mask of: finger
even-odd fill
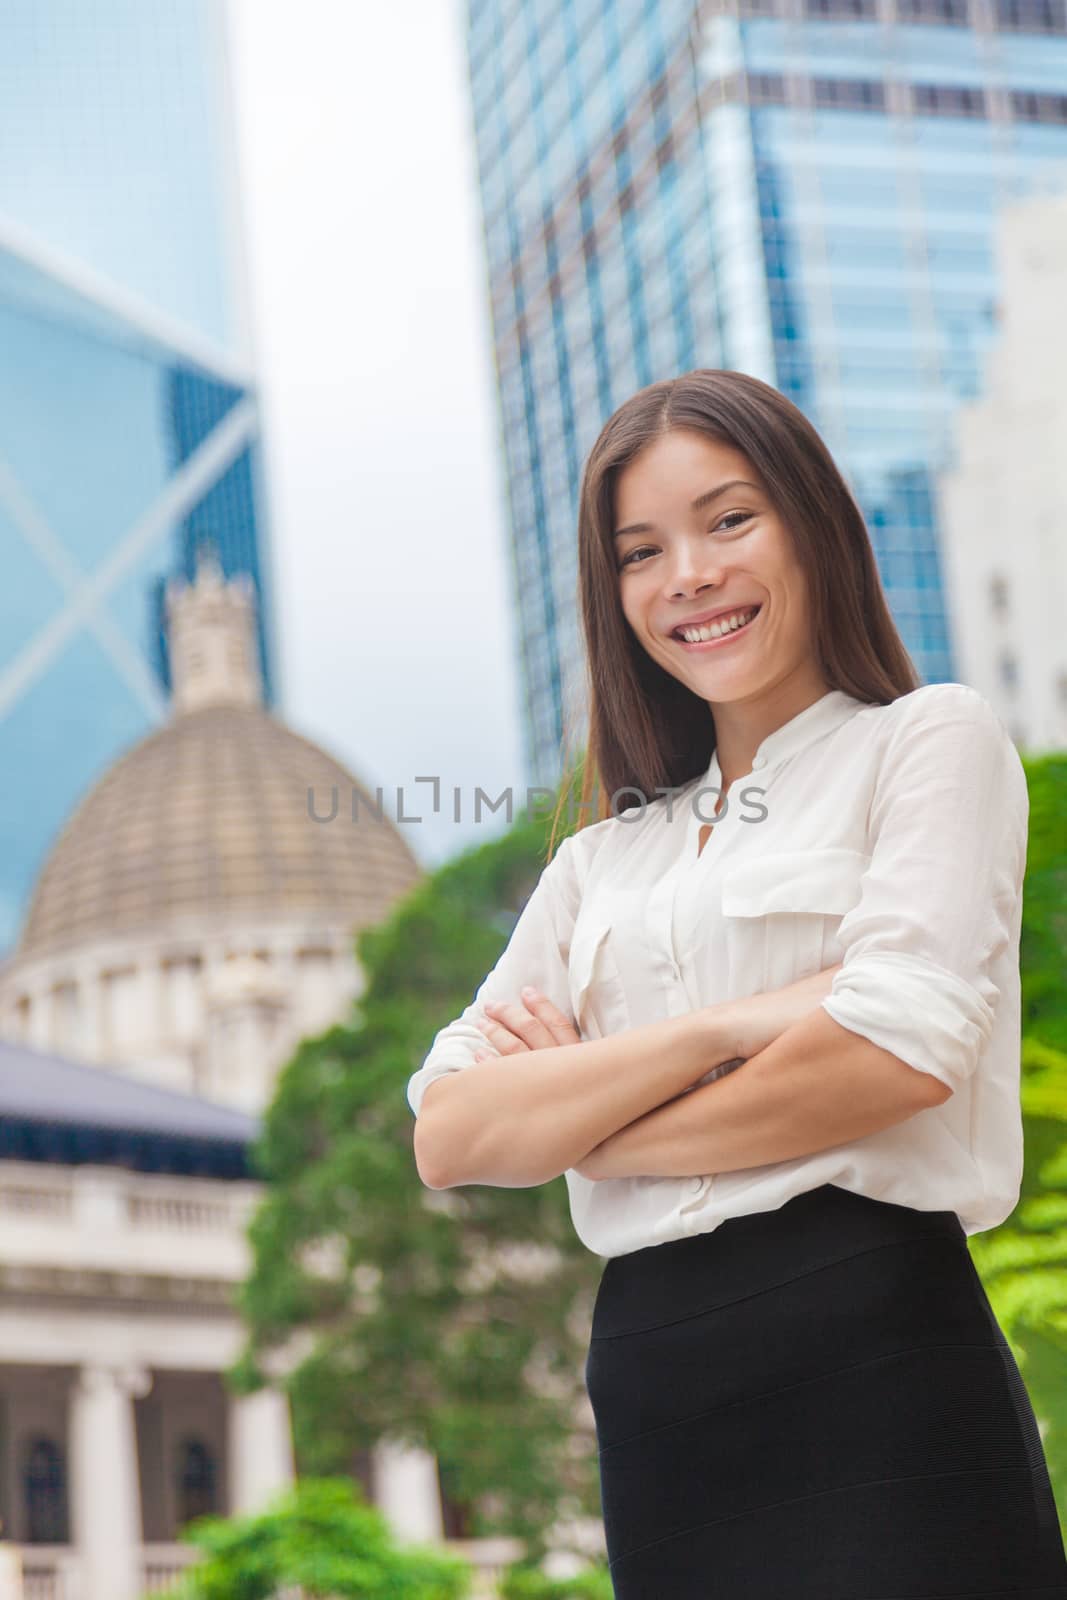
[[[510,1009],[504,1005],[491,1003],[483,1007],[488,1019],[479,1025],[479,1029],[501,1054],[508,1055],[528,1051],[531,1047],[509,1023],[504,1013]]]
[[[525,986],[521,992],[523,1002],[530,1012],[545,1026],[554,1043],[561,1044],[579,1042],[580,1038],[573,1020],[563,1012],[546,996],[532,986]]]
[[[551,1047],[559,1042],[545,1020],[528,1006],[527,1002],[501,1002],[484,1007],[496,1022],[503,1025],[529,1049],[539,1049]]]

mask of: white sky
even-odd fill
[[[518,809],[527,783],[520,736],[516,629],[506,556],[504,491],[498,445],[487,284],[465,59],[463,0],[411,0],[399,7],[365,0],[303,0],[228,0],[254,334],[262,385],[280,656],[280,712],[295,729],[319,741],[372,790],[381,783],[388,815],[395,816],[397,788],[406,785],[405,812],[427,820],[401,828],[407,843],[427,868],[505,828],[503,813],[472,821],[476,786],[494,796],[512,784]],[[424,774],[441,776],[444,814],[434,819]],[[460,787],[464,822],[452,822],[451,786]]]

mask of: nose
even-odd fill
[[[701,559],[683,543],[672,564],[668,565],[664,587],[664,595],[671,600],[690,598],[701,593],[704,589],[721,587],[726,572],[720,562],[710,562],[706,554]]]

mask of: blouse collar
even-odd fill
[[[851,718],[856,712],[870,703],[833,688],[769,734],[759,744],[752,763],[752,773],[765,771],[782,763]],[[720,774],[717,751],[712,756],[702,782],[716,788]]]

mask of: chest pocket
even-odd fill
[[[629,1026],[623,982],[611,948],[612,922],[587,917],[578,919],[572,940],[568,963],[568,975],[572,1017],[582,1040],[599,1039]]]
[[[844,952],[836,937],[842,917],[860,900],[862,875],[871,859],[867,853],[843,847],[824,847],[799,851],[775,852],[739,862],[723,874],[721,903],[728,960],[729,997],[735,998],[782,987],[842,960]]]

